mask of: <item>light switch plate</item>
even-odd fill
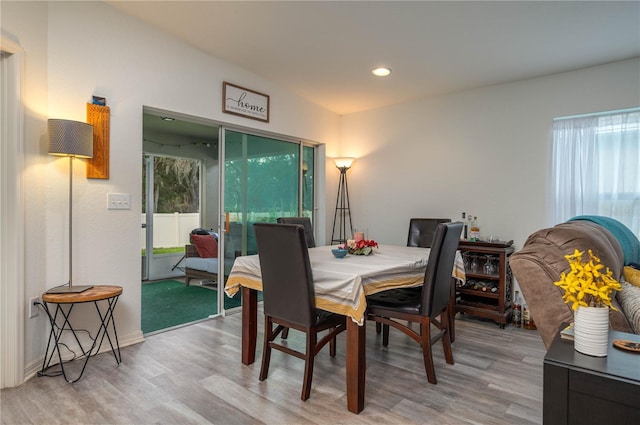
[[[110,210],[127,210],[131,208],[130,203],[130,194],[116,193],[108,193],[108,203],[107,208]]]

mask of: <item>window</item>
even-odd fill
[[[640,107],[635,109],[575,117],[559,118],[554,120],[553,131],[552,175],[552,224],[563,222],[577,215],[598,215],[611,217],[623,223],[632,230],[634,234],[640,235]]]

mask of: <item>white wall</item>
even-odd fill
[[[409,217],[448,217],[459,220],[463,211],[478,216],[482,234],[499,236],[504,239],[513,239],[518,249],[530,233],[548,226],[548,183],[552,121],[554,117],[640,106],[640,58],[586,69],[518,82],[494,86],[343,116],[341,128],[341,142],[344,155],[358,157],[348,175],[351,206],[355,226],[367,227],[372,237],[381,242],[405,244]]]
[[[338,138],[339,116],[304,100],[255,75],[196,50],[100,2],[2,2],[2,29],[19,40],[26,52],[26,86],[28,101],[38,104],[38,111],[30,114],[27,120],[26,233],[26,271],[25,298],[39,295],[50,287],[64,283],[67,278],[67,230],[68,174],[67,161],[46,155],[46,118],[61,118],[85,121],[86,104],[94,94],[106,97],[111,110],[110,133],[110,178],[106,180],[89,180],[84,177],[84,164],[77,160],[74,175],[74,284],[114,284],[123,286],[124,291],[116,310],[119,337],[123,345],[140,340],[140,244],[142,119],[143,105],[334,145]],[[271,123],[265,123],[221,113],[221,88],[224,80],[271,95]],[[38,368],[46,340],[46,324],[42,315],[37,319],[27,319],[25,363],[29,373]],[[106,193],[130,193],[132,201],[132,210],[106,210]],[[82,305],[73,315],[90,329],[96,312]]]

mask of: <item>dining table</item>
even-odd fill
[[[362,412],[364,405],[366,358],[365,348],[366,334],[365,318],[367,305],[366,296],[392,289],[422,286],[424,279],[424,275],[429,257],[430,248],[422,248],[381,244],[369,255],[348,255],[343,258],[335,258],[331,251],[337,246],[321,246],[309,248],[309,258],[312,271],[316,308],[343,315],[348,317],[346,329],[346,382],[348,410],[355,413]],[[225,294],[230,297],[242,292],[242,363],[246,365],[254,363],[257,337],[257,328],[258,292],[262,290],[262,286],[259,254],[236,257],[225,285]],[[455,261],[451,277],[464,283],[465,278],[464,265],[460,252],[456,252]]]

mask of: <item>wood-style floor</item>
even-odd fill
[[[118,367],[111,353],[104,353],[90,359],[83,378],[75,384],[68,384],[60,377],[34,377],[20,387],[1,390],[0,418],[2,424],[350,424],[520,424],[540,424],[542,420],[542,374],[545,349],[536,331],[510,327],[501,330],[495,323],[458,315],[456,322],[456,340],[453,346],[455,365],[445,364],[440,341],[435,346],[434,356],[438,385],[432,385],[427,382],[419,345],[392,328],[389,348],[383,347],[372,323],[367,325],[367,361],[365,410],[357,416],[347,411],[345,389],[345,333],[339,336],[337,357],[330,358],[327,346],[317,357],[310,400],[304,403],[300,399],[303,371],[303,361],[276,351],[272,353],[270,376],[263,383],[258,380],[262,348],[258,346],[257,361],[253,366],[241,365],[241,315],[233,314],[223,318],[215,319],[148,337],[144,343],[122,349],[122,362]],[[301,348],[304,338],[291,331],[289,342]],[[262,340],[262,328],[260,323],[259,346]]]

